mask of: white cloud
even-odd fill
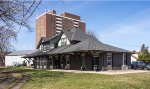
[[[124,19],[125,20],[120,21],[120,23],[114,24],[106,28],[105,27],[105,31],[100,32],[100,36],[99,39],[105,43],[109,44],[123,48],[130,50],[139,50],[142,43],[147,44],[145,45],[150,46],[150,41],[148,37],[150,37],[150,9],[145,9],[147,10],[144,10],[131,16]]]
[[[126,18],[125,19],[125,20],[117,24],[113,24],[113,25],[107,28],[106,29],[105,33],[100,36],[110,38],[116,36],[129,35],[134,34],[132,35],[141,34],[147,34],[147,30],[150,34],[150,31],[147,29],[150,29],[150,16],[147,16],[147,14],[150,14],[150,9],[146,9],[148,10],[145,10],[134,15],[130,17]]]

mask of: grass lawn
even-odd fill
[[[30,75],[30,80],[21,88],[24,89],[149,89],[150,81],[150,73],[142,73],[134,74],[116,75],[111,75],[93,74],[83,74],[67,73],[50,71],[40,70],[22,69],[24,73]]]

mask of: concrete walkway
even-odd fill
[[[146,70],[117,70],[103,71],[96,71],[98,72],[92,71],[87,71],[73,70],[64,70],[58,69],[54,69],[52,70],[47,70],[50,71],[54,71],[65,72],[78,73],[90,73],[99,74],[112,75],[125,74],[138,73],[150,73],[150,71]]]

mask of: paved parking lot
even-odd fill
[[[113,75],[124,74],[137,73],[150,73],[150,71],[146,70],[116,70],[102,71],[96,71],[98,72],[92,71],[87,71],[73,70],[64,70],[58,69],[54,69],[52,70],[47,70],[49,71],[53,71],[66,72],[79,73],[91,73],[100,74]]]

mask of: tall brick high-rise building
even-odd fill
[[[51,10],[53,11],[46,12],[36,18],[36,46],[37,46],[41,38],[42,37],[46,37],[53,36],[58,33],[61,31],[59,30],[66,30],[74,28],[78,28],[82,30],[84,33],[86,28],[86,22],[85,24],[82,20],[81,22],[80,16],[79,16],[65,12],[59,15],[57,15],[55,10]]]

